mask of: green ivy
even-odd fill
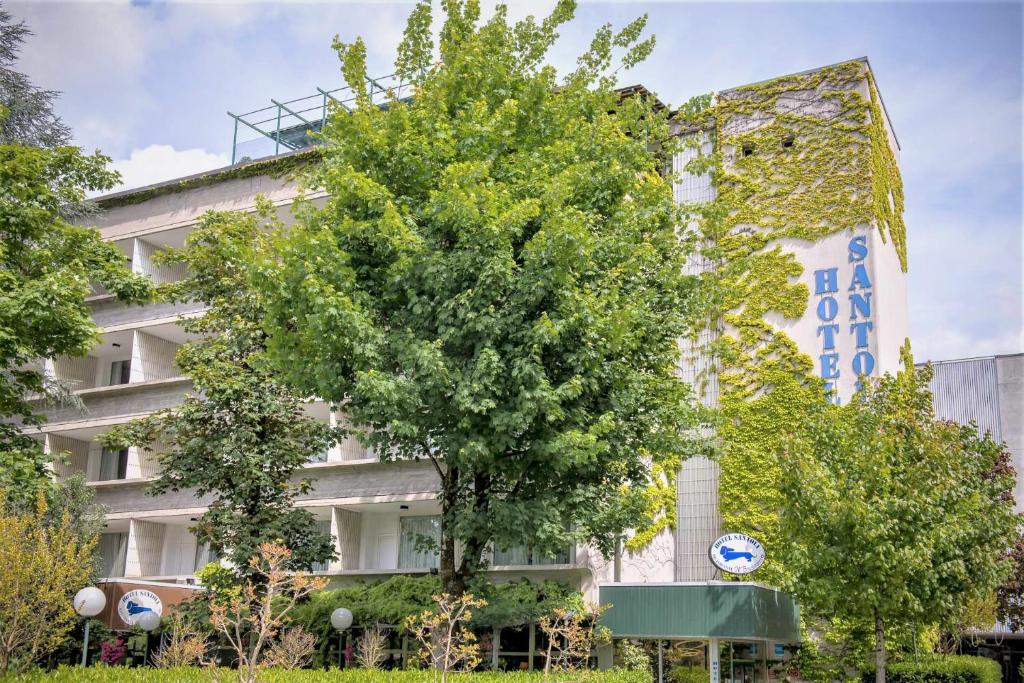
[[[786,584],[786,570],[771,552],[782,543],[778,528],[780,453],[784,436],[798,421],[793,417],[823,399],[823,383],[814,376],[812,359],[798,348],[791,338],[766,320],[770,315],[794,321],[804,315],[810,290],[798,280],[805,269],[778,241],[784,238],[816,242],[828,236],[870,226],[894,246],[904,270],[907,264],[902,184],[873,80],[864,62],[854,61],[722,92],[715,98],[697,98],[683,112],[686,125],[714,136],[714,151],[691,162],[688,172],[710,173],[717,195],[714,201],[689,207],[705,245],[704,256],[715,266],[702,276],[709,303],[708,327],[724,331],[708,351],[718,358],[720,387],[717,433],[721,471],[719,497],[724,530],[754,534],[764,543],[770,554],[754,579],[780,585]]]
[[[315,146],[296,152],[238,164],[226,168],[171,182],[144,188],[137,191],[127,191],[96,200],[96,205],[105,210],[119,207],[139,204],[159,196],[182,192],[235,179],[268,176],[279,178],[292,174],[306,165],[318,162],[321,158],[321,150]]]

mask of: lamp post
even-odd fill
[[[106,597],[102,590],[94,586],[89,586],[78,591],[73,599],[73,605],[76,613],[85,618],[83,647],[81,664],[84,668],[87,664],[87,654],[90,624],[90,619],[98,615],[106,605]]]
[[[150,633],[160,626],[161,620],[160,616],[156,613],[152,611],[148,611],[140,614],[138,618],[135,622],[135,625],[142,629],[146,633],[145,660],[149,658]]]
[[[343,654],[343,643],[344,631],[351,627],[353,620],[352,612],[348,609],[339,607],[332,612],[330,617],[331,625],[339,632],[339,668],[343,668],[342,662]]]

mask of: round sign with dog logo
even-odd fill
[[[759,568],[765,560],[765,550],[761,543],[753,537],[743,534],[734,533],[721,536],[712,544],[709,550],[710,559],[715,566],[725,572],[736,574],[748,574]]]
[[[162,615],[162,600],[152,591],[139,589],[126,592],[119,601],[117,607],[118,615],[125,624],[134,625],[143,613],[152,612],[158,616]]]

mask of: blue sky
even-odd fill
[[[1020,2],[702,3],[583,3],[550,58],[558,66],[570,66],[597,26],[609,21],[619,25],[646,11],[659,45],[649,61],[623,78],[626,83],[641,82],[674,105],[693,95],[868,55],[902,147],[901,163],[907,201],[910,271],[908,281],[911,335],[917,359],[940,359],[1022,351],[1022,262],[1022,6]],[[225,165],[230,159],[232,124],[225,111],[244,111],[342,84],[330,38],[365,36],[372,71],[387,74],[411,4],[373,3],[280,3],[232,4],[7,2],[6,7],[35,31],[19,66],[39,85],[64,92],[58,108],[84,148],[100,148],[113,159],[131,187]],[[513,18],[549,10],[551,1],[510,3]]]

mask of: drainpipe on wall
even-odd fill
[[[621,570],[622,548],[622,537],[617,535],[615,543],[613,566],[613,582],[617,583],[621,581]]]

